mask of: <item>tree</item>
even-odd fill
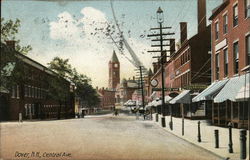
[[[55,72],[61,77],[65,78],[71,82],[75,85],[75,91],[74,89],[75,96],[79,97],[82,100],[80,101],[84,101],[86,105],[90,107],[98,105],[100,103],[97,92],[96,91],[92,86],[91,83],[91,79],[89,78],[85,75],[78,73],[76,69],[72,67],[69,63],[69,59],[63,59],[59,57],[54,57],[52,61],[48,63],[48,67]],[[62,92],[61,89],[62,86],[58,85],[61,83],[55,83],[54,86],[54,93]],[[54,98],[60,99],[60,93],[59,95],[55,94],[54,96],[59,96]]]
[[[29,45],[25,46],[21,46],[20,44],[20,40],[16,40],[16,35],[18,32],[21,25],[21,23],[19,19],[17,19],[14,21],[10,19],[10,20],[5,21],[4,18],[1,17],[1,42],[4,43],[6,41],[10,40],[14,40],[16,41],[16,45],[15,50],[19,52],[26,55],[28,52],[32,50],[32,47]]]

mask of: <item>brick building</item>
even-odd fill
[[[116,101],[118,104],[119,102],[122,107],[123,105],[123,104],[129,100],[133,99],[132,98],[132,94],[133,96],[134,91],[138,89],[138,85],[134,77],[132,78],[134,79],[130,79],[130,77],[127,81],[127,79],[123,79],[121,83],[118,86],[117,84],[116,95]]]
[[[103,109],[112,109],[114,107],[115,103],[115,91],[103,88],[97,90],[99,94],[100,102],[101,100],[100,104],[100,107]]]
[[[223,87],[220,88],[220,92],[214,96],[213,101],[213,108],[212,106],[213,114],[213,123],[219,125],[227,125],[228,122],[232,122],[235,127],[246,127],[247,113],[249,108],[247,102],[249,99],[249,76],[250,54],[250,0],[224,0],[222,4],[215,9],[210,19],[212,23],[212,78],[214,86],[216,84],[223,83]],[[243,92],[240,94],[240,88]]]
[[[1,72],[8,69],[11,64],[12,68],[9,72],[8,78],[11,81],[19,75],[17,74],[22,74],[22,80],[13,81],[11,89],[5,86],[8,82],[4,81],[1,82],[0,105],[0,114],[1,120],[18,120],[21,112],[23,119],[47,119],[62,118],[66,118],[74,116],[74,97],[72,92],[72,88],[70,82],[60,77],[60,85],[64,86],[62,93],[65,93],[62,99],[54,99],[51,95],[57,93],[52,93],[51,86],[55,80],[58,76],[57,74],[39,63],[22,54],[14,50],[15,45],[14,41],[8,41],[8,46],[2,43],[1,44],[1,62],[3,66],[1,64]],[[8,61],[8,57],[12,57],[12,59]]]
[[[164,95],[169,95],[173,97],[177,96],[179,94],[184,90],[191,90],[191,92],[186,92],[189,93],[199,92],[209,85],[211,81],[210,73],[211,67],[211,61],[209,52],[211,49],[211,27],[206,25],[206,0],[197,0],[198,6],[198,15],[197,19],[198,23],[198,33],[193,36],[189,39],[187,39],[187,22],[180,22],[180,44],[175,52],[175,40],[170,41],[170,56],[165,64],[165,78],[166,94]],[[154,63],[154,68],[157,68],[152,78],[158,80],[158,86],[155,88],[161,88],[161,71],[158,63]],[[181,113],[180,104],[173,104],[176,112]],[[191,112],[190,105],[186,106],[184,115],[186,115]],[[158,91],[156,97],[161,98],[161,91]],[[194,112],[198,109],[195,107],[191,110]]]

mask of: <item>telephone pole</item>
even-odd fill
[[[145,75],[144,74],[146,69],[142,66],[139,66],[139,75],[138,76],[140,77],[137,77],[138,81],[138,87],[140,90],[141,91],[142,105],[144,112],[144,121],[145,119],[145,104],[144,89],[144,80],[145,76],[144,78]]]
[[[164,41],[170,41],[170,39],[164,38],[162,37],[165,36],[173,35],[175,34],[170,32],[164,33],[163,34],[163,29],[171,29],[171,27],[163,27],[162,24],[164,21],[163,12],[161,8],[159,7],[157,11],[157,21],[159,24],[159,28],[152,28],[149,30],[157,30],[160,32],[157,34],[148,35],[148,37],[156,37],[158,38],[151,40],[155,42],[159,41],[161,43],[158,45],[151,45],[151,47],[157,47],[161,50],[157,50],[147,51],[149,52],[158,53],[156,52],[160,53],[160,57],[158,57],[158,61],[159,59],[161,63],[161,71],[162,89],[161,87],[162,95],[162,104],[161,108],[162,116],[161,121],[162,127],[166,127],[165,116],[166,116],[165,109],[165,84],[164,65],[167,59],[167,57],[170,57],[167,55],[167,51],[170,51],[170,49],[168,50],[164,50],[163,47],[168,46],[170,46],[170,44],[163,44]]]

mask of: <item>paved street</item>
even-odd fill
[[[80,160],[84,159],[89,160],[99,159],[118,160],[120,159],[125,160],[135,159],[148,160],[154,159],[175,160],[208,160],[219,159],[219,158],[210,153],[203,150],[169,133],[150,121],[135,120],[135,116],[129,116],[121,115],[117,117],[110,115],[104,115],[100,116],[93,116],[82,119],[77,119],[54,121],[30,122],[24,122],[20,124],[16,122],[1,123],[1,144],[0,148],[1,152],[1,158],[6,159],[69,159]]]

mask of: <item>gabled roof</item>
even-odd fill
[[[112,54],[111,62],[119,62],[119,61],[115,52],[114,50],[113,52],[113,56]]]
[[[59,74],[57,74],[57,73],[41,64],[36,61],[32,59],[27,56],[26,56],[12,48],[3,43],[2,42],[0,46],[1,48],[1,52],[8,52],[6,53],[13,52],[16,56],[17,58],[21,60],[27,64],[36,68],[37,69],[47,73],[54,76]],[[70,82],[68,79],[61,77],[62,78],[67,81]]]

